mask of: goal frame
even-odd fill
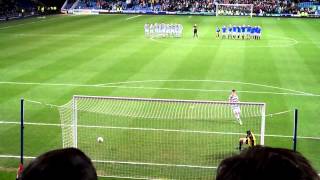
[[[219,14],[219,6],[223,6],[232,7],[230,6],[237,7],[249,7],[250,5],[250,12],[251,10],[250,15],[251,19],[253,16],[253,4],[224,4],[214,3],[216,7],[216,15],[218,18]]]
[[[219,101],[199,100],[189,100],[169,99],[149,98],[126,97],[105,96],[98,96],[78,95],[74,95],[72,99],[72,119],[73,143],[73,147],[77,148],[78,147],[78,143],[77,122],[77,99],[81,98],[102,99],[116,100],[135,101],[143,101],[156,102],[154,101],[161,102],[174,102],[187,103],[191,103],[218,104],[229,104],[258,105],[262,106],[261,115],[260,139],[260,145],[264,145],[265,141],[264,137],[265,135],[265,127],[266,107],[266,103],[260,102],[244,102],[232,103],[225,101]]]

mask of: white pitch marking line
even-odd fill
[[[159,166],[176,167],[183,167],[194,168],[211,169],[215,169],[218,167],[212,166],[203,166],[193,165],[177,164],[167,164],[153,163],[137,162],[132,162],[118,161],[102,160],[92,160],[93,162],[104,163],[112,163],[121,164],[138,165],[146,165]]]
[[[156,163],[138,162],[120,161],[102,160],[92,160],[93,162],[102,163],[109,163],[122,164],[137,165],[141,165],[158,166],[176,167],[199,168],[204,169],[217,169],[217,167],[215,166],[202,166],[196,165],[178,164],[166,164]],[[14,155],[0,155],[0,158],[20,158],[20,156]],[[37,157],[29,156],[24,156],[25,159],[34,159]]]
[[[252,46],[245,46],[235,45],[237,46],[229,45],[225,47],[228,47],[247,48],[274,48],[278,47],[281,48],[290,47],[294,46],[299,43],[298,41],[292,38],[282,38],[285,40],[289,40],[287,44],[272,45],[268,45]],[[155,42],[158,43],[167,45],[171,43],[152,38],[149,38],[150,40]],[[217,47],[221,45],[209,44],[199,44],[196,46],[207,47]],[[189,43],[185,43],[182,45],[187,46],[191,46],[191,44]]]
[[[126,20],[128,20],[140,17],[141,16],[143,15],[137,15],[135,16],[134,16],[126,18]]]
[[[126,127],[106,126],[97,126],[83,125],[79,125],[76,127],[83,128],[92,128],[111,129],[129,130],[138,131],[155,131],[170,132],[189,133],[209,134],[213,134],[232,135],[245,135],[245,133],[231,132],[208,131],[201,131],[182,129],[166,129],[150,128]],[[27,125],[42,126],[54,126],[58,127],[61,126],[65,127],[70,126],[74,126],[72,125],[67,125],[48,123],[36,123],[26,122],[23,124]],[[289,135],[270,134],[266,134],[263,136],[267,137],[271,137],[288,138],[293,138],[293,136]],[[298,139],[305,139],[320,140],[320,137],[304,136],[297,136]],[[0,125],[3,124],[13,124],[20,125],[20,122],[8,121],[0,121]],[[256,136],[260,136],[258,133]]]
[[[0,155],[0,158],[20,158],[20,156],[14,155]],[[29,156],[24,156],[24,159],[34,159],[37,157]]]
[[[96,84],[99,85],[111,85],[126,84],[139,83],[156,82],[205,82],[222,83],[240,84],[248,85],[264,87],[273,89],[277,89],[281,90],[290,91],[296,93],[312,95],[312,93],[310,93],[294,90],[286,88],[284,88],[268,85],[253,83],[236,81],[232,81],[216,80],[192,80],[183,79],[179,80],[151,80],[133,81],[129,81],[119,82],[100,84]]]
[[[120,176],[112,176],[100,175],[98,174],[99,177],[108,178],[124,179],[131,179],[146,180],[150,180],[150,178],[135,177]],[[154,180],[156,180],[155,178]]]
[[[121,83],[125,84],[141,82],[157,82],[155,81],[164,82],[170,82],[168,81],[176,82],[180,82],[187,81],[191,82],[193,81],[195,82],[200,81],[204,82],[205,81],[211,82],[228,83],[242,84],[258,86],[276,89],[290,91],[296,93],[274,92],[252,91],[238,91],[241,92],[245,93],[264,94],[287,95],[300,96],[305,96],[320,97],[320,94],[315,94],[289,89],[272,86],[259,84],[249,83],[240,82],[234,81],[225,81],[205,80],[148,80],[144,81],[138,81],[124,82],[116,83],[98,84],[94,84],[90,85],[86,84],[56,83],[49,83],[27,82],[12,82],[6,81],[0,82],[0,84],[4,84],[25,85],[33,85],[54,86],[61,86],[82,87],[86,87],[107,88],[112,88],[133,89],[138,89],[159,90],[163,90],[184,91],[190,91],[211,92],[228,92],[231,90],[225,90],[203,89],[199,89],[177,88],[167,88],[147,87],[141,86],[137,87],[133,86],[112,86],[107,84],[121,84]]]
[[[57,19],[57,17],[51,17],[53,18],[46,19],[42,19],[35,21],[28,22],[24,23],[21,23],[13,25],[2,27],[0,27],[0,30],[5,29],[17,27],[29,24],[32,24],[44,21],[48,21]]]

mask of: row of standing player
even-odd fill
[[[244,25],[242,26],[230,25],[227,27],[225,26],[221,27],[221,30],[217,25],[216,30],[216,36],[217,38],[228,39],[248,39],[259,40],[261,39],[262,29],[260,26],[256,26]]]
[[[183,26],[180,24],[168,24],[162,23],[160,24],[157,23],[153,24],[146,24],[144,25],[145,35],[147,37],[155,38],[156,37],[162,38],[163,37],[182,37],[183,30]]]

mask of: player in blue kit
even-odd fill
[[[219,38],[223,39],[225,38],[232,39],[236,40],[239,39],[246,40],[244,39],[253,40],[260,40],[261,38],[261,34],[262,28],[259,26],[241,25],[243,26],[231,25],[231,24],[228,26],[223,25],[221,28],[217,26],[216,27],[216,38]]]
[[[237,26],[233,25],[232,30],[232,38],[235,39],[237,34]]]
[[[261,32],[262,30],[260,26],[258,26],[257,29],[257,39],[260,40],[261,38]]]
[[[246,38],[249,39],[250,39],[251,26],[249,24],[246,29]]]
[[[224,26],[220,29],[222,29],[222,34],[221,38],[223,39],[227,37],[227,28],[228,27]]]
[[[237,26],[237,39],[240,39],[241,31],[241,26]]]
[[[257,28],[253,27],[252,26],[250,33],[250,39],[254,39],[255,29]]]
[[[232,28],[231,23],[228,28],[228,39],[231,39],[232,37]]]
[[[253,33],[254,40],[257,40],[258,27],[256,25],[254,28],[254,35]]]

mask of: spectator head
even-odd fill
[[[244,151],[240,154],[226,159],[222,161],[217,170],[217,176],[216,180],[281,180],[285,179],[292,180],[320,180],[320,179],[316,172],[309,163],[307,159],[300,154],[286,149],[265,147],[259,146],[255,146]]]
[[[97,175],[92,163],[90,159],[81,151],[77,149],[73,148],[68,148],[66,149],[61,149],[50,151],[38,157],[30,163],[22,173],[21,180],[69,180],[73,179],[78,180],[97,180]]]

